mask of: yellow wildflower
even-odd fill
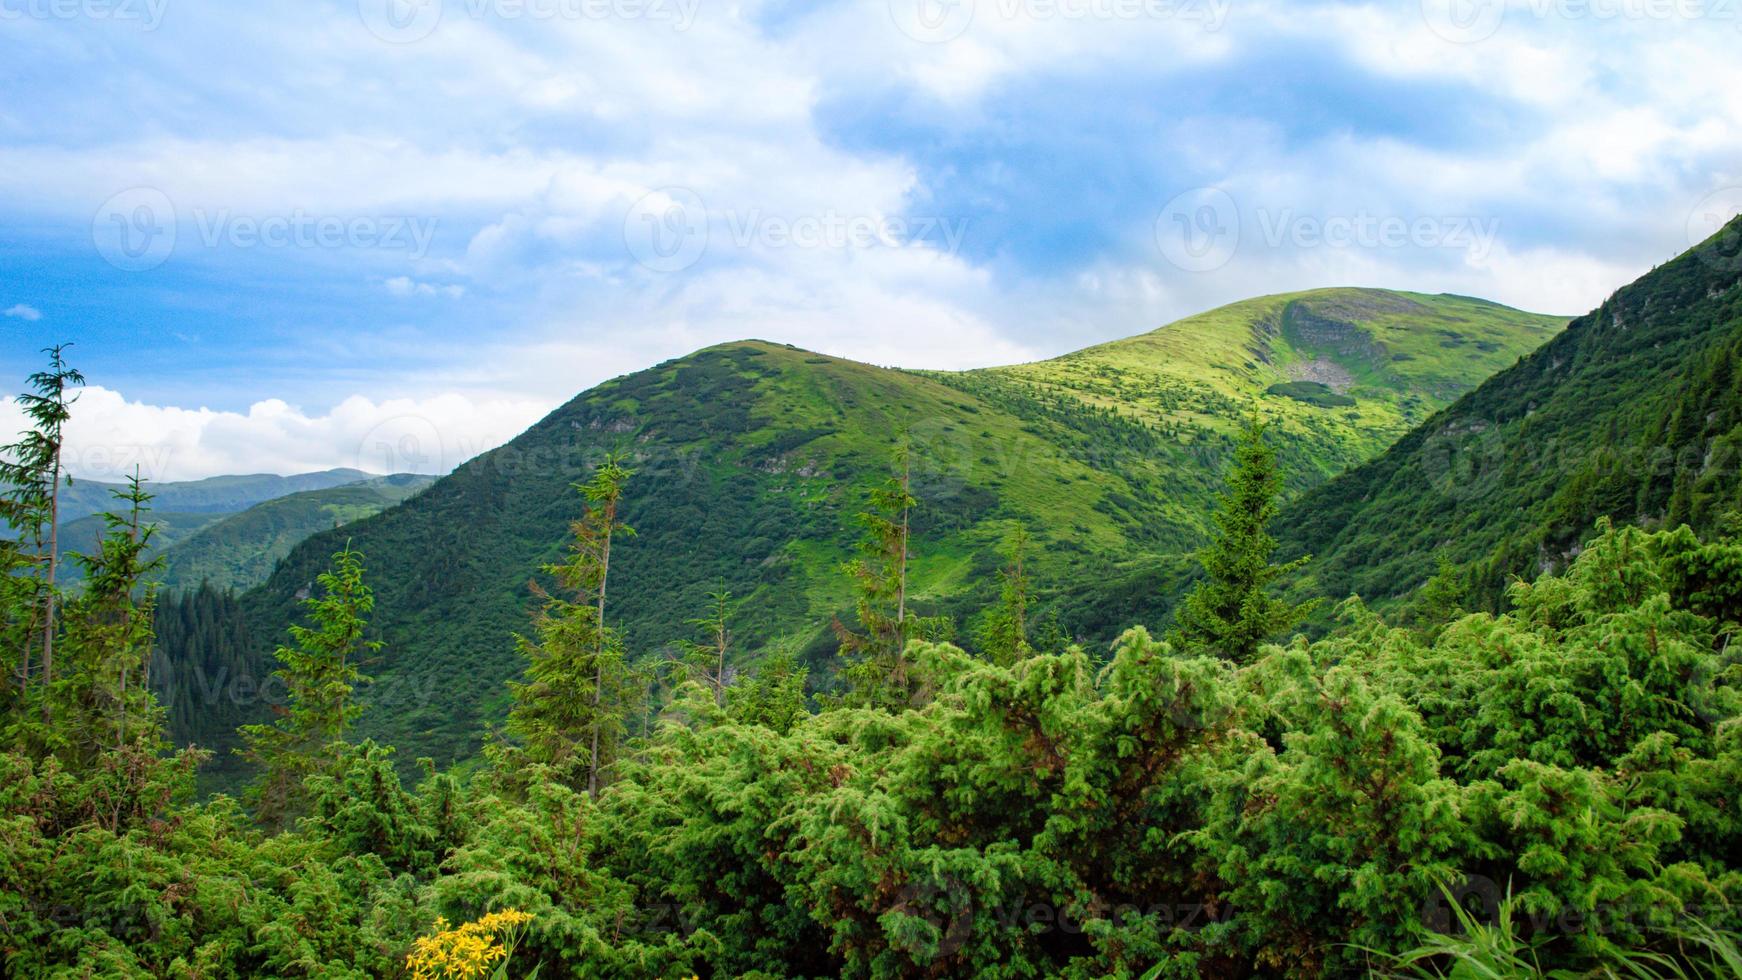
[[[438,917],[435,924],[437,934],[417,939],[407,959],[407,968],[415,980],[471,980],[482,977],[498,964],[508,959],[518,941],[517,931],[531,921],[532,916],[517,910],[509,909],[489,914],[477,920],[450,929],[446,920]]]

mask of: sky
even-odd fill
[[[338,467],[441,472],[502,441],[597,382],[717,343],[759,337],[880,364],[958,369],[1048,357],[1254,295],[1341,284],[1471,294],[1533,311],[1579,314],[1742,210],[1742,0],[1399,0],[1374,4],[1265,0],[132,0],[0,0],[0,385],[17,390],[47,344],[65,342],[89,381],[67,436],[74,474],[110,478],[139,465],[155,480]],[[4,402],[0,430],[20,427],[16,407]]]

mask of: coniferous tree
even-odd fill
[[[239,752],[261,770],[250,794],[259,820],[279,825],[305,807],[304,779],[313,774],[331,775],[344,760],[344,732],[362,709],[353,699],[354,688],[368,680],[360,671],[360,661],[382,645],[364,638],[374,601],[372,591],[364,582],[363,555],[347,546],[334,556],[332,568],[317,578],[322,594],[304,601],[314,626],[291,625],[292,644],[278,647],[276,655],[281,667],[272,675],[284,684],[287,701],[274,723],[246,725],[239,731],[245,744]]]
[[[1291,604],[1269,594],[1268,588],[1277,578],[1306,564],[1308,557],[1281,566],[1271,563],[1276,543],[1267,528],[1276,513],[1281,481],[1273,452],[1264,441],[1265,426],[1256,422],[1249,425],[1235,452],[1235,463],[1213,519],[1217,530],[1212,543],[1197,554],[1206,575],[1183,600],[1172,639],[1179,645],[1206,649],[1240,663],[1252,658],[1262,643],[1301,622],[1317,603]]]
[[[64,643],[70,654],[71,671],[55,685],[54,694],[67,713],[55,732],[73,758],[89,760],[103,751],[134,745],[156,753],[163,744],[163,714],[149,688],[157,589],[146,577],[162,565],[162,558],[148,558],[156,528],[142,520],[151,498],[137,472],[129,478],[126,489],[111,492],[125,510],[102,514],[106,530],[95,554],[74,556],[84,572],[84,590],[67,604]]]
[[[768,655],[746,681],[736,685],[729,706],[730,715],[739,723],[760,725],[784,734],[800,719],[808,714],[805,691],[809,672],[788,652],[782,651]]]
[[[905,436],[896,445],[892,477],[871,492],[871,509],[857,516],[865,532],[857,547],[861,556],[844,566],[858,593],[855,605],[859,629],[854,631],[837,619],[834,624],[849,684],[848,703],[896,710],[911,702],[913,684],[905,654],[909,640],[930,637],[942,631],[939,619],[912,616],[908,609],[908,577],[912,516],[919,502],[911,490],[911,451]]]
[[[605,616],[612,544],[617,535],[632,537],[635,530],[618,520],[618,511],[626,483],[632,472],[623,465],[623,454],[608,454],[589,482],[580,489],[595,514],[595,520],[589,524],[585,522],[578,531],[591,530],[591,542],[596,555],[596,593],[598,629],[595,641],[595,675],[592,697],[593,714],[590,747],[588,790],[590,797],[597,799],[600,781],[602,739],[605,732],[605,713],[603,703],[609,661],[622,662],[621,645],[608,629]],[[614,644],[617,649],[615,657],[608,657],[608,651]]]
[[[1032,599],[1025,566],[1028,538],[1026,529],[1018,528],[1012,539],[1008,553],[1008,564],[999,572],[1001,581],[1000,601],[991,611],[981,630],[980,644],[989,659],[1002,665],[1010,665],[1033,652],[1029,639],[1028,609]]]
[[[16,644],[20,656],[17,672],[20,699],[28,696],[33,652],[40,650],[43,686],[53,683],[57,601],[59,500],[63,476],[63,431],[76,396],[69,393],[86,382],[82,374],[65,363],[65,344],[43,349],[49,356],[49,369],[31,374],[27,382],[30,389],[14,399],[32,425],[16,443],[0,448],[0,483],[6,487],[1,504],[6,521],[20,534],[17,542],[9,542],[0,562],[7,565],[8,606],[7,639]],[[44,724],[51,722],[51,699],[42,698]]]
[[[690,621],[704,637],[702,642],[686,641],[682,645],[685,666],[690,676],[706,687],[714,697],[716,706],[724,708],[726,704],[726,692],[730,683],[728,662],[732,635],[730,620],[734,607],[731,593],[722,584],[708,595],[707,615]]]
[[[619,519],[618,511],[630,472],[620,454],[609,454],[588,481],[575,487],[588,502],[584,516],[570,525],[573,538],[566,561],[544,567],[574,599],[551,595],[534,586],[543,604],[535,622],[536,641],[519,637],[520,652],[529,659],[524,681],[510,686],[516,699],[508,720],[508,732],[519,739],[528,760],[573,773],[576,784],[583,766],[588,794],[597,799],[602,771],[624,730],[628,681],[621,636],[606,625],[605,617],[611,549],[615,538],[635,533]]]
[[[1422,585],[1409,608],[1407,617],[1411,624],[1432,636],[1463,614],[1463,605],[1468,591],[1460,570],[1442,555],[1437,558],[1437,573]]]

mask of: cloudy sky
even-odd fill
[[[74,471],[100,477],[141,462],[156,479],[332,467],[443,470],[509,436],[597,381],[717,342],[754,336],[902,367],[966,367],[1048,356],[1251,295],[1344,283],[1472,294],[1537,311],[1581,313],[1742,206],[1742,0],[1396,0],[1368,5],[1277,0],[340,0],[0,0],[0,368],[14,389],[47,343],[67,340],[90,381],[70,439]]]

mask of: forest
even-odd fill
[[[0,644],[9,659],[0,693],[0,949],[7,975],[35,977],[766,977],[1731,976],[1742,974],[1742,662],[1731,643],[1742,621],[1742,514],[1638,526],[1597,521],[1565,565],[1509,581],[1501,604],[1483,602],[1451,562],[1404,602],[1380,611],[1351,596],[1283,594],[1312,559],[1279,560],[1274,528],[1286,479],[1265,425],[1253,421],[1233,443],[1190,591],[1156,632],[1134,624],[1107,648],[1082,644],[1037,614],[1036,541],[1018,528],[986,583],[987,605],[959,618],[911,603],[908,570],[928,547],[909,439],[888,433],[888,465],[863,485],[856,555],[839,568],[854,604],[830,624],[837,668],[820,677],[788,651],[750,657],[736,625],[753,613],[724,586],[691,598],[690,638],[656,656],[631,648],[618,624],[613,564],[638,546],[627,514],[648,512],[634,450],[596,455],[569,500],[572,522],[547,567],[526,569],[534,613],[508,642],[522,665],[473,756],[439,768],[356,733],[364,713],[391,709],[364,696],[381,642],[368,556],[347,544],[331,555],[255,687],[271,712],[241,721],[232,752],[243,789],[208,795],[196,786],[211,749],[173,744],[168,712],[224,712],[211,693],[162,704],[150,484],[137,480],[114,493],[99,546],[70,557],[81,573],[70,587],[55,539],[62,435],[83,379],[57,347],[20,397],[34,426],[4,451]],[[170,630],[208,629],[185,615]]]

